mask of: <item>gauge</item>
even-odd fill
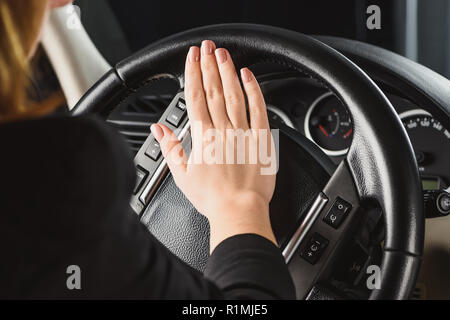
[[[414,150],[419,169],[422,179],[424,189],[436,189],[441,188],[450,183],[450,131],[442,125],[439,121],[434,118],[427,112],[419,109],[403,112],[400,117],[407,131]]]
[[[319,146],[327,155],[334,156],[340,156],[346,154],[351,143],[353,135],[353,123],[348,109],[331,93],[326,93],[318,98],[313,102],[306,115],[305,122],[305,135]]]

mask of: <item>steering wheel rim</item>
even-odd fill
[[[96,113],[106,116],[124,97],[158,76],[168,74],[177,78],[183,87],[184,57],[190,45],[197,44],[206,39],[210,39],[229,50],[235,61],[236,67],[242,67],[265,61],[280,63],[318,79],[327,87],[349,108],[354,124],[354,137],[346,159],[338,171],[346,171],[353,181],[359,202],[370,205],[375,203],[383,210],[386,235],[383,250],[380,287],[372,291],[370,299],[404,299],[410,296],[418,274],[424,241],[424,217],[419,174],[413,151],[405,130],[391,104],[379,88],[361,69],[340,53],[317,40],[305,35],[274,27],[244,24],[224,24],[193,29],[159,41],[120,63],[87,92],[74,109],[72,114]]]

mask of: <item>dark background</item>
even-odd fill
[[[100,50],[113,65],[130,54],[163,37],[195,27],[211,24],[235,22],[257,23],[277,26],[309,34],[331,35],[354,39],[378,45],[401,54],[426,65],[444,75],[450,78],[450,0],[369,0],[277,0],[271,1],[259,0],[201,0],[181,1],[159,0],[78,0],[74,2],[81,7],[83,23]],[[381,7],[382,25],[381,30],[367,30],[366,25],[366,8],[372,4],[377,4]]]

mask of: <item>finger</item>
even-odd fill
[[[249,127],[246,111],[244,95],[231,56],[227,50],[222,48],[215,51],[216,58],[223,87],[224,97],[226,104],[226,110],[229,118],[233,126],[236,128],[248,129]]]
[[[151,131],[154,137],[160,145],[161,150],[163,155],[167,162],[169,168],[177,184],[182,182],[184,177],[186,173],[187,161],[187,157],[181,144],[179,140],[172,130],[165,126],[160,124],[153,124],[151,127]]]
[[[223,128],[231,126],[230,122],[227,115],[226,110],[222,84],[214,52],[216,48],[214,42],[206,40],[202,42],[201,55],[201,64],[203,83],[203,87],[205,92],[209,113],[214,126],[218,128]]]
[[[202,75],[200,63],[200,49],[194,46],[190,48],[186,62],[185,71],[185,97],[187,105],[187,111],[192,126],[196,121],[202,122],[203,126],[208,127],[212,127],[212,121],[208,109],[202,81]]]
[[[247,68],[242,68],[241,71],[241,76],[245,91],[247,96],[249,106],[250,124],[251,129],[270,129],[267,112],[266,106],[262,92],[258,83],[252,72]]]

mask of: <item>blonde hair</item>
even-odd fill
[[[18,118],[23,118],[33,114],[36,115],[40,111],[28,109],[27,89],[29,85],[30,74],[29,69],[29,56],[38,37],[48,4],[48,0],[0,0],[0,122]]]

